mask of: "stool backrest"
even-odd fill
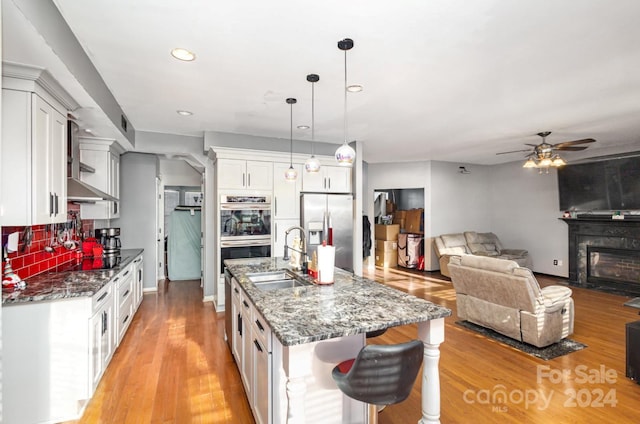
[[[388,405],[401,402],[409,396],[423,360],[424,349],[423,342],[419,340],[414,340],[406,343],[391,345],[366,345],[359,353],[349,371],[343,374],[336,366],[333,371],[333,377],[340,389],[348,396],[354,399],[371,404],[380,405]]]

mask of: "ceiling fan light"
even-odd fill
[[[567,164],[565,160],[563,159],[558,155],[556,155],[552,162],[552,165],[555,167],[559,167],[563,166]]]
[[[548,167],[552,165],[552,162],[550,158],[544,158],[542,159],[541,159],[538,165],[538,166],[543,168]]]
[[[523,168],[536,168],[537,166],[536,162],[531,158],[530,158],[524,163]]]

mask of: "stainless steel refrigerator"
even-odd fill
[[[335,266],[353,272],[353,198],[351,194],[335,194],[301,193],[301,223],[305,230],[308,253],[310,260],[322,241],[332,238],[332,244],[336,247]]]

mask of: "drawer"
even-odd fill
[[[133,304],[133,300],[132,296],[128,296],[127,298],[120,306],[117,319],[117,324],[118,343],[119,345],[133,318],[134,313]]]
[[[111,297],[109,296],[112,292],[113,288],[113,283],[109,282],[92,297],[92,316],[96,312],[101,309],[106,302],[111,301]]]
[[[121,305],[125,303],[128,299],[132,297],[133,289],[133,278],[129,277],[124,279],[120,281],[117,292],[118,294],[118,304]]]
[[[253,333],[254,337],[260,341],[263,346],[266,346],[267,353],[271,353],[272,349],[271,344],[271,330],[263,317],[253,307],[252,321]]]

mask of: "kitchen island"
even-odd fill
[[[277,290],[263,290],[249,279],[252,274],[288,269],[288,262],[278,258],[249,258],[224,261],[227,269],[233,278],[234,302],[230,311],[235,321],[231,345],[245,383],[245,388],[257,422],[296,423],[365,422],[367,417],[367,405],[344,396],[337,388],[331,376],[331,370],[338,362],[355,357],[366,341],[366,332],[415,323],[419,324],[417,337],[423,341],[425,348],[422,381],[422,424],[439,422],[440,410],[440,395],[438,365],[440,344],[444,341],[444,318],[452,314],[449,309],[336,268],[334,285],[316,285],[308,276],[297,274],[295,279],[312,284]],[[245,341],[248,336],[259,348],[262,337],[270,355],[269,380],[258,374],[264,368],[257,365],[252,370],[246,362],[259,363],[238,346],[251,349],[252,344]],[[260,322],[258,326],[244,324],[244,334],[236,329],[245,308],[252,308],[251,323]],[[259,405],[261,399],[268,399],[269,410]],[[237,343],[237,337],[244,337],[244,344]]]

